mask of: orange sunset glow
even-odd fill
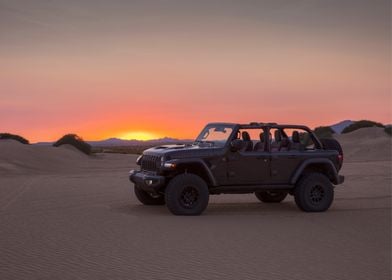
[[[390,1],[288,1],[211,1],[0,1],[0,131],[21,134],[33,142],[55,140],[67,133],[76,133],[88,140],[99,140],[113,137],[145,140],[165,137],[194,138],[205,123],[215,121],[239,122],[270,121],[285,123],[300,123],[312,127],[331,124],[346,119],[368,119],[391,124]]]
[[[162,138],[162,136],[149,132],[139,131],[135,131],[133,132],[129,132],[118,136],[118,138],[123,139],[129,140],[133,139],[142,140],[146,140]]]

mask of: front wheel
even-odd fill
[[[328,178],[324,174],[318,173],[311,173],[302,177],[296,185],[294,192],[295,201],[298,207],[302,210],[306,212],[319,212],[326,211],[331,205],[333,201],[334,197],[334,191],[333,186]]]
[[[166,204],[169,210],[175,215],[200,215],[204,211],[208,204],[209,198],[209,192],[208,187],[204,180],[198,176],[193,174],[180,174],[173,178],[169,183],[166,188],[165,195]]]
[[[284,191],[264,191],[262,192],[256,192],[255,195],[261,202],[270,203],[279,203],[285,199],[288,193]]]
[[[135,195],[140,202],[145,205],[164,205],[165,203],[165,199],[163,195],[157,194],[151,194],[141,189],[139,186],[135,185],[134,188]]]

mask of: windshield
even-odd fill
[[[194,144],[199,145],[204,145],[211,146],[222,147],[225,145],[233,130],[233,126],[227,125],[215,124],[211,124],[213,125],[208,125],[205,127],[197,138]]]

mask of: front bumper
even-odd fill
[[[141,171],[135,170],[131,170],[129,173],[129,178],[131,182],[132,182],[143,190],[147,192],[155,193],[156,192],[165,185],[165,177]]]

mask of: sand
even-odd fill
[[[354,131],[350,133],[337,135],[335,137],[341,144],[343,148],[345,157],[350,161],[380,161],[391,160],[392,152],[392,138],[385,133],[384,128],[374,127],[369,128],[365,128]]]
[[[24,146],[17,143],[0,141],[0,279],[270,279],[391,279],[391,158],[375,158],[371,155],[356,157],[351,147],[350,140],[342,139],[346,154],[342,175],[346,175],[346,182],[335,189],[336,198],[330,210],[324,213],[305,213],[298,210],[291,196],[278,206],[260,203],[253,195],[226,195],[212,196],[206,212],[199,217],[180,217],[171,215],[165,206],[143,206],[135,199],[127,175],[128,170],[135,167],[135,155],[100,154],[94,157],[88,157],[72,149],[47,147]],[[386,147],[374,147],[377,151]]]

